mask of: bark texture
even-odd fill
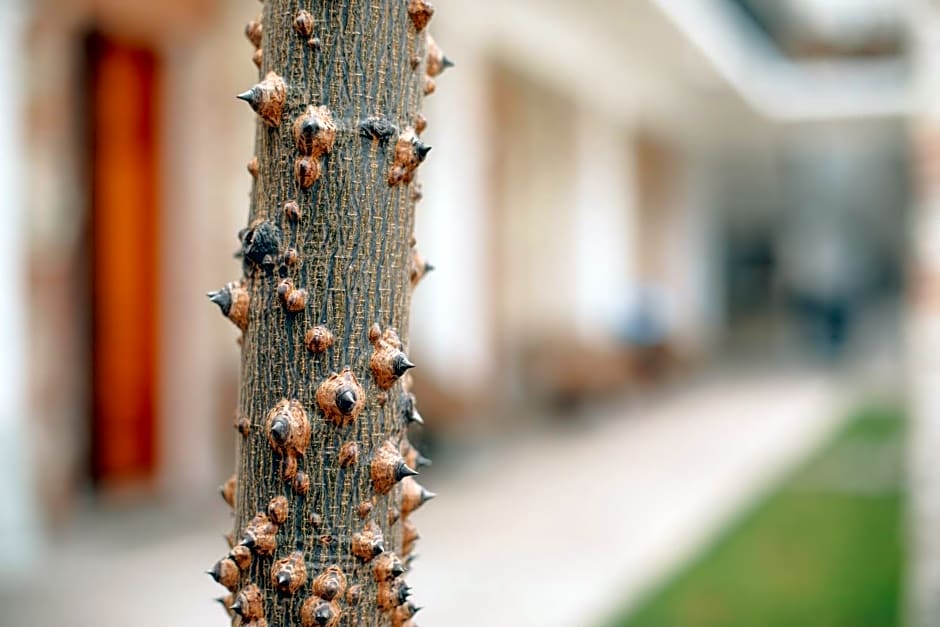
[[[426,268],[413,246],[414,203],[420,195],[412,178],[428,150],[413,130],[424,125],[418,109],[429,84],[425,2],[404,0],[265,0],[262,16],[247,24],[246,35],[256,49],[252,58],[259,67],[259,83],[241,95],[258,116],[256,151],[248,166],[254,181],[248,226],[241,234],[243,277],[209,296],[243,332],[241,388],[236,426],[241,434],[234,480],[224,486],[223,495],[235,508],[232,550],[209,571],[231,594],[220,599],[231,611],[235,625],[408,625],[413,610],[402,575],[414,532],[406,514],[432,496],[410,479],[419,458],[406,439],[407,426],[418,418],[408,385],[407,332],[411,290]]]
[[[937,3],[919,0],[910,4],[909,11],[915,92],[921,94],[911,121],[911,136],[914,140],[912,160],[917,183],[910,229],[911,234],[908,303],[905,325],[909,341],[905,351],[908,401],[910,410],[908,466],[908,561],[905,583],[906,603],[904,624],[913,627],[940,627],[940,454],[940,332],[940,242],[935,225],[940,223],[940,170],[937,156],[940,152],[940,95],[935,87],[940,81],[940,50],[937,45],[937,34],[940,30],[940,7]]]

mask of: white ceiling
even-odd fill
[[[755,110],[770,119],[781,121],[801,121],[900,116],[906,114],[910,104],[910,88],[904,59],[895,57],[847,59],[803,60],[791,59],[780,53],[758,29],[732,4],[723,0],[649,0],[677,25],[727,81]],[[790,2],[806,2],[807,11],[811,5],[854,6],[870,6],[872,11],[885,0],[790,0]],[[901,8],[897,7],[897,19],[901,20]]]
[[[668,126],[714,126],[715,116],[731,116],[744,123],[750,114],[768,121],[782,122],[900,116],[907,110],[908,88],[902,64],[894,58],[806,61],[788,59],[727,0],[476,0],[464,3],[454,0],[447,12],[447,40],[462,40],[532,79],[552,85],[582,104],[628,121],[656,121]],[[822,26],[839,11],[854,13],[852,20],[868,16],[898,16],[902,9],[892,0],[766,0],[772,3],[788,3]]]
[[[872,39],[897,33],[902,25],[904,17],[904,0],[750,0],[751,4],[759,8],[761,13],[771,19],[776,27],[793,34],[829,42],[838,46],[851,46],[864,43]]]
[[[897,26],[902,18],[901,0],[787,0],[786,4],[791,14],[802,23],[818,32],[840,37],[863,31]]]

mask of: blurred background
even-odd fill
[[[432,156],[422,170],[425,197],[418,209],[417,244],[436,269],[415,293],[410,348],[425,428],[414,436],[434,462],[421,483],[441,496],[415,516],[422,536],[411,581],[424,625],[824,625],[829,626],[940,625],[940,76],[940,4],[925,0],[440,0],[430,29],[457,67],[443,75],[425,105]],[[238,275],[235,234],[246,222],[255,118],[233,96],[257,80],[243,26],[259,12],[257,0],[0,0],[0,225],[5,300],[0,314],[0,625],[226,625],[217,587],[203,572],[222,553],[229,517],[215,487],[231,474],[238,375],[236,332],[203,295]]]

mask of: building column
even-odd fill
[[[574,259],[576,266],[576,315],[578,336],[586,342],[606,345],[625,321],[628,304],[635,281],[635,193],[634,164],[626,130],[582,106],[578,116],[577,176],[575,190],[575,205]]]
[[[490,83],[489,66],[472,39],[462,36],[457,25],[444,22],[436,24],[435,37],[446,44],[446,53],[458,66],[437,77],[437,91],[424,102],[428,126],[422,137],[433,149],[420,174],[425,194],[416,209],[416,247],[436,269],[424,279],[414,294],[410,332],[413,351],[428,373],[449,373],[448,388],[459,394],[471,393],[485,384],[488,373],[492,372],[492,313],[490,276],[491,226],[489,222],[491,191],[488,141],[493,131],[489,118],[490,104]]]
[[[4,190],[0,202],[0,265],[4,270],[4,304],[0,309],[0,399],[0,491],[3,501],[0,511],[0,576],[5,577],[23,573],[29,565],[37,561],[41,537],[34,467],[31,422],[27,401],[27,305],[26,280],[28,273],[25,183],[25,158],[27,154],[24,132],[26,126],[25,89],[15,86],[0,101],[0,160],[4,165],[0,170],[0,189]],[[25,3],[20,0],[0,1],[0,85],[24,86],[27,11]]]

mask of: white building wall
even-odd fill
[[[247,224],[251,179],[245,167],[253,152],[255,120],[233,96],[259,79],[257,69],[250,61],[251,45],[236,35],[259,9],[255,0],[227,0],[218,4],[217,18],[212,28],[181,35],[161,51],[165,65],[163,113],[163,162],[161,270],[159,450],[158,481],[166,497],[184,501],[203,498],[207,491],[224,480],[234,463],[234,430],[218,422],[219,415],[233,418],[238,403],[236,386],[239,365],[238,330],[221,317],[204,295],[241,275],[241,264],[230,255],[237,247],[237,232]],[[221,181],[225,184],[205,185],[205,181]]]
[[[508,95],[511,114],[504,127],[500,129],[503,157],[499,202],[500,223],[495,235],[501,266],[498,270],[503,321],[513,342],[529,343],[542,340],[549,334],[571,330],[576,319],[575,291],[577,282],[575,236],[575,189],[577,158],[577,127],[572,122],[576,110],[569,101],[555,92],[527,82],[515,74],[502,83]]]

